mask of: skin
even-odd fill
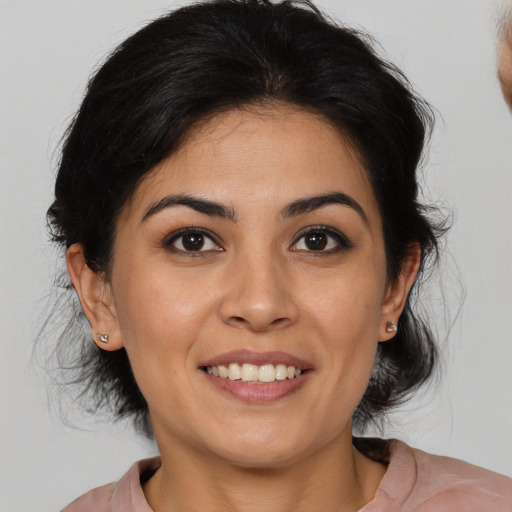
[[[509,39],[505,37],[501,45],[498,63],[498,75],[505,100],[510,108],[512,109],[512,38]]]
[[[108,332],[109,344],[98,344],[106,351],[126,347],[138,384],[147,399],[163,465],[143,488],[147,499],[154,511],[322,511],[357,510],[372,499],[386,469],[353,449],[351,417],[367,386],[379,340],[388,341],[395,334],[386,332],[386,322],[397,322],[419,267],[419,250],[412,249],[400,277],[392,283],[387,279],[381,222],[378,207],[361,161],[346,139],[322,119],[291,106],[275,105],[264,108],[231,111],[212,118],[191,132],[179,151],[163,162],[142,181],[118,218],[111,276],[93,273],[85,264],[80,244],[67,251],[68,268],[93,332]],[[306,360],[313,368],[303,386],[292,395],[267,403],[246,403],[217,389],[197,366],[207,359],[239,348],[261,352],[278,350]],[[235,219],[210,216],[183,205],[166,207],[148,216],[147,212],[168,195],[185,194],[225,205]],[[335,192],[347,193],[362,209],[332,203],[297,215],[283,216],[283,208],[298,199]],[[325,250],[310,250],[302,231],[310,226],[327,226],[349,238],[351,247],[341,246],[331,234]],[[179,237],[168,243],[177,229],[200,227],[213,235],[201,252],[186,252]]]

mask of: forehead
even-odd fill
[[[376,208],[374,195],[363,163],[350,140],[323,118],[308,111],[286,105],[275,105],[267,108],[256,107],[233,110],[216,115],[196,125],[185,138],[179,150],[158,165],[141,182],[131,200],[130,210],[144,208],[148,203],[157,201],[167,194],[193,194],[241,209],[275,203],[276,207],[300,197],[337,191],[349,194],[369,209]]]

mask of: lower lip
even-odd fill
[[[216,377],[201,370],[206,379],[223,392],[228,394],[243,402],[256,404],[261,403],[270,403],[287,397],[299,391],[309,378],[312,372],[310,371],[304,373],[300,376],[292,379],[287,379],[280,381],[276,381],[269,383],[249,383],[238,380],[231,380],[227,378]]]

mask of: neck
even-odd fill
[[[296,462],[276,467],[242,467],[204,453],[199,454],[189,447],[169,446],[169,451],[161,445],[162,466],[144,486],[144,493],[149,504],[155,512],[171,512],[185,510],[190,512],[209,511],[258,512],[347,511],[356,511],[372,500],[385,471],[385,467],[365,457],[354,448],[346,435],[334,440],[315,453]]]

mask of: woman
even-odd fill
[[[436,350],[428,325],[418,319],[408,298],[422,271],[436,252],[439,229],[428,219],[417,198],[416,171],[432,119],[428,107],[412,93],[401,73],[375,56],[368,41],[353,31],[330,24],[311,4],[273,3],[262,0],[221,0],[184,8],[158,19],[124,42],[96,74],[65,140],[50,218],[55,240],[67,247],[66,263],[96,346],[88,340],[81,377],[100,405],[111,405],[119,417],[132,415],[139,426],[153,431],[162,456],[135,464],[119,483],[92,491],[64,509],[68,512],[87,510],[143,511],[192,510],[509,510],[511,480],[459,461],[431,456],[395,441],[352,439],[353,425],[361,430],[428,380],[435,366]]]

